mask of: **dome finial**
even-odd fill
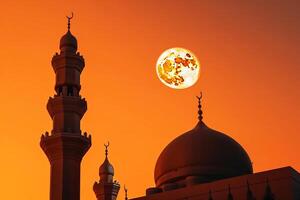
[[[201,103],[202,95],[202,90],[200,93],[200,96],[196,96],[198,100],[198,118],[201,123],[203,118],[202,116],[202,112],[203,114],[202,109]]]
[[[125,200],[128,200],[128,188],[127,190],[126,185],[124,185],[125,196]]]
[[[68,31],[70,31],[70,21],[74,16],[73,12],[72,11],[71,16],[72,17],[66,16],[68,20]]]
[[[105,150],[105,155],[107,159],[108,156],[108,148],[110,144],[108,140],[107,144],[104,144]]]

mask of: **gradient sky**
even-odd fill
[[[203,90],[203,103],[204,121],[210,127],[230,135],[244,147],[253,160],[255,172],[286,166],[291,166],[300,171],[299,147],[300,143],[300,111],[299,107],[300,95],[300,38],[300,1],[258,1],[199,1],[195,0],[177,1],[142,1],[138,0],[116,1],[89,0],[83,1],[29,1],[12,1],[1,2],[0,17],[1,99],[0,129],[2,133],[0,141],[0,155],[1,159],[0,172],[0,199],[40,200],[49,198],[50,164],[39,146],[40,136],[46,131],[51,131],[52,122],[46,110],[47,97],[54,95],[54,84],[55,76],[50,63],[52,57],[58,49],[59,39],[66,31],[66,16],[73,11],[75,15],[71,25],[71,31],[78,38],[80,52],[84,55],[86,66],[82,74],[82,95],[88,100],[88,110],[82,121],[82,130],[92,134],[92,147],[83,159],[81,177],[81,196],[83,200],[96,199],[92,189],[93,183],[98,180],[98,169],[104,158],[104,149],[103,144],[109,140],[111,144],[109,157],[115,168],[115,178],[129,188],[129,198],[143,195],[147,187],[154,186],[153,174],[156,160],[162,150],[171,140],[194,127],[197,121],[197,102],[195,96]],[[168,88],[157,79],[155,68],[156,60],[165,49],[176,46],[182,47],[192,50],[197,56],[202,65],[200,78],[197,84],[185,90],[176,90]],[[123,189],[117,199],[123,199]]]

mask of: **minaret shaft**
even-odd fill
[[[91,137],[87,137],[87,135],[78,135],[67,133],[59,133],[61,134],[51,135],[52,136],[43,135],[41,141],[41,146],[47,156],[49,160],[51,165],[50,174],[50,200],[80,200],[80,167],[81,161],[83,157],[90,147],[91,143]]]
[[[79,200],[80,194],[80,184],[76,184],[80,182],[80,163],[73,160],[66,160],[60,159],[52,163],[51,168],[51,188],[50,199],[66,199]]]

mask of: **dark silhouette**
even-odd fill
[[[251,161],[246,151],[233,139],[223,133],[217,131],[210,128],[203,122],[201,100],[201,95],[198,99],[198,117],[199,121],[195,128],[181,135],[174,140],[163,150],[158,159],[155,168],[155,181],[157,186],[166,190],[180,187],[185,179],[188,185],[189,184],[209,182],[226,178],[249,174],[253,172]]]
[[[209,196],[208,200],[213,200],[212,193],[210,189],[209,191]]]
[[[225,134],[208,127],[203,121],[201,99],[202,101],[202,92],[198,98],[198,123],[193,129],[175,138],[161,153],[156,163],[154,175],[156,186],[146,189],[146,196],[135,198],[135,200],[182,200],[186,199],[213,200],[231,200],[235,199],[242,200],[270,200],[281,199],[287,200],[300,199],[300,174],[291,167],[286,167],[252,174],[253,170],[251,161],[247,153],[241,145],[233,139]],[[68,22],[67,33],[60,39],[60,53],[56,53],[52,59],[52,64],[56,77],[55,89],[56,94],[48,100],[47,109],[53,121],[53,128],[50,135],[47,131],[41,138],[40,145],[50,161],[51,168],[50,189],[50,200],[80,200],[80,167],[82,158],[91,146],[91,136],[84,132],[82,136],[80,122],[87,109],[87,103],[80,95],[80,75],[84,67],[84,60],[77,50],[77,41],[70,31],[70,21],[73,17],[73,12],[71,17],[67,16]],[[99,170],[100,181],[94,183],[93,189],[96,195],[97,200],[116,200],[121,185],[114,178],[114,169],[108,158],[109,141],[105,146],[105,159]],[[125,195],[125,200],[128,200],[127,189],[124,185]],[[249,184],[248,179],[251,183],[251,189]]]
[[[228,187],[228,191],[227,200],[233,200],[234,199],[232,194],[231,191],[230,184]]]
[[[263,200],[275,200],[274,194],[272,192],[268,179],[267,179],[266,183],[266,187],[264,196]]]
[[[116,200],[120,188],[120,184],[117,181],[113,180],[114,173],[114,169],[111,163],[109,162],[108,157],[108,152],[109,142],[106,144],[104,144],[105,148],[105,159],[102,165],[100,166],[99,171],[100,180],[99,181],[94,183],[93,189],[96,195],[97,200]]]
[[[203,92],[200,92],[200,96],[196,96],[198,100],[198,120],[201,121],[202,121],[203,118],[202,115],[203,114],[201,105],[202,93]]]
[[[202,93],[197,97],[198,101],[198,124],[191,130],[177,137],[169,144],[165,148],[161,153],[157,161],[154,174],[156,186],[146,189],[146,196],[132,199],[133,200],[174,200],[195,199],[203,200],[207,199],[212,200],[231,200],[235,199],[242,200],[255,200],[257,199],[274,200],[274,196],[279,199],[291,200],[300,198],[300,174],[291,167],[287,167],[253,174],[253,170],[251,161],[247,153],[240,144],[225,134],[209,128],[203,121],[201,100],[202,98]],[[274,185],[277,189],[271,191],[271,185]],[[266,187],[265,183],[266,177],[269,177]],[[249,180],[253,183],[251,189],[248,180]]]
[[[56,77],[55,90],[57,94],[49,98],[47,106],[48,111],[53,121],[53,129],[50,135],[47,133],[41,137],[40,145],[47,156],[51,164],[50,193],[50,200],[80,200],[80,167],[82,158],[91,146],[91,135],[87,136],[87,133],[81,134],[80,121],[87,109],[87,102],[80,96],[79,92],[81,88],[80,81],[80,75],[84,67],[84,59],[77,51],[77,41],[70,31],[70,21],[74,15],[72,13],[72,17],[68,17],[68,32],[60,39],[60,54],[56,53],[52,59],[52,64]]]
[[[250,185],[247,179],[247,200],[256,200],[251,190]]]
[[[124,184],[125,199],[126,200],[128,200],[128,190]]]

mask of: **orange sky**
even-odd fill
[[[79,41],[79,51],[84,55],[86,66],[82,74],[82,95],[88,100],[88,111],[82,121],[82,130],[92,134],[93,145],[82,161],[81,199],[96,199],[92,189],[93,182],[98,180],[98,168],[104,158],[103,143],[109,140],[111,144],[110,153],[110,161],[114,164],[117,180],[128,187],[130,197],[143,195],[147,187],[154,185],[153,175],[156,159],[164,147],[174,138],[184,132],[193,128],[197,121],[197,106],[195,95],[203,91],[203,102],[204,120],[209,127],[226,133],[242,144],[251,157],[256,172],[289,165],[300,171],[299,145],[300,111],[299,107],[300,95],[300,58],[299,54],[300,38],[300,4],[296,1],[226,1],[149,1],[132,0],[124,1],[70,1],[26,1],[1,1],[0,20],[1,68],[0,75],[1,85],[0,146],[1,163],[0,168],[0,199],[15,199],[32,200],[49,199],[49,162],[39,146],[40,134],[51,130],[52,123],[45,106],[49,96],[54,94],[54,80],[55,76],[50,63],[52,56],[58,49],[59,39],[66,31],[66,15],[74,10],[75,16],[70,29]],[[158,80],[155,70],[155,63],[162,50],[175,46],[184,47],[193,51],[202,64],[201,75],[197,84],[189,89],[175,90],[166,87]],[[118,199],[123,199],[123,190]]]

